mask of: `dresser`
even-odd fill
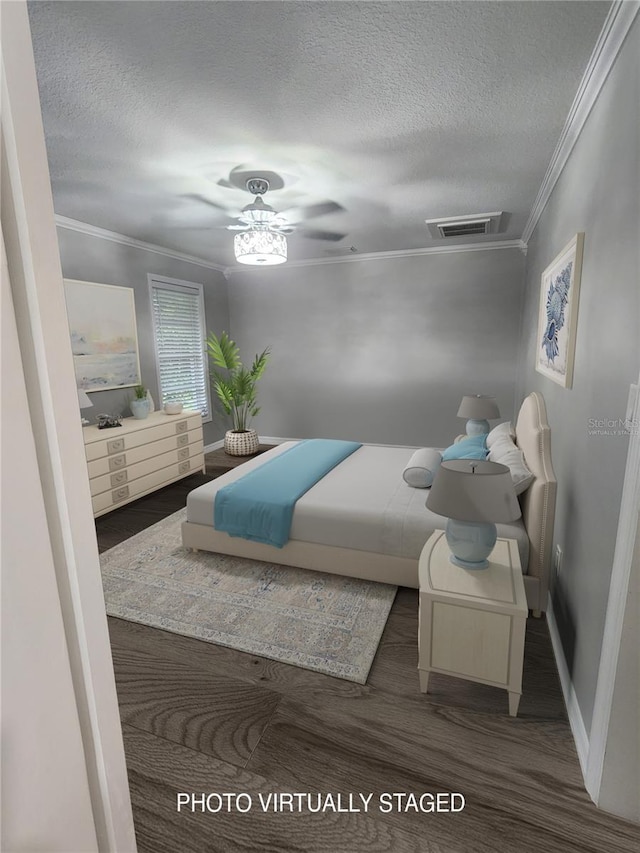
[[[152,413],[145,419],[124,418],[120,427],[99,430],[97,426],[84,427],[83,431],[94,517],[98,517],[116,508],[195,472],[204,470],[202,416],[197,412],[185,411],[178,415],[168,415],[162,411]]]

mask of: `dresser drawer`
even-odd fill
[[[158,440],[126,450],[116,455],[103,457],[87,463],[90,479],[111,473],[153,457],[175,450],[187,449],[192,444],[202,444],[202,429],[192,429],[185,433]]]
[[[102,492],[92,498],[92,504],[94,515],[101,515],[137,497],[155,490],[173,481],[202,469],[204,465],[204,455],[200,452],[187,460],[175,463],[167,467],[155,471],[117,488]]]
[[[111,430],[104,430],[110,434],[102,438],[85,442],[86,459],[90,463],[99,459],[120,454],[141,446],[167,438],[175,438],[183,437],[191,431],[202,432],[202,417],[198,414],[183,417],[174,417],[163,415],[161,422],[157,418],[149,419],[149,425],[143,420],[144,426],[133,426],[128,422],[132,419],[125,419],[122,431],[118,428]],[[93,439],[96,433],[91,433]],[[87,430],[94,428],[90,426]]]
[[[181,463],[187,460],[192,456],[202,455],[203,446],[201,441],[197,441],[182,448],[175,447],[175,438],[173,438],[174,449],[162,454],[154,454],[137,463],[129,465],[125,468],[90,479],[91,496],[95,496],[126,483],[130,485],[136,480],[160,469],[166,468],[175,463]]]
[[[97,426],[86,426],[83,430],[93,512],[97,517],[179,479],[204,468],[203,427],[200,412],[186,411],[177,416],[169,416],[161,411],[152,413],[146,419],[124,418],[121,427],[99,431]]]

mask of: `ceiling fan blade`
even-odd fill
[[[224,213],[234,219],[236,215],[236,211],[224,206],[201,195],[197,194],[189,194],[184,197],[198,201]],[[237,215],[239,215],[240,211],[238,211]]]
[[[211,224],[209,225],[174,225],[170,226],[172,231],[182,230],[189,231],[205,231],[210,232],[214,230],[247,230],[249,226],[243,225],[221,225]]]
[[[286,211],[282,211],[281,215],[292,222],[300,222],[305,220],[320,217],[332,213],[342,212],[346,209],[336,202],[331,201],[319,202],[321,203],[312,204],[290,209]]]
[[[315,239],[336,242],[341,240],[348,235],[343,233],[324,231],[309,229],[302,229],[297,232],[302,236],[309,239]]]

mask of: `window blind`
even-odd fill
[[[185,408],[201,412],[206,419],[210,414],[207,362],[204,328],[204,307],[201,289],[194,286],[171,284],[160,281],[151,281],[151,296],[154,325],[158,373],[162,406],[168,399],[182,402]]]

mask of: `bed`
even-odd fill
[[[182,541],[186,547],[416,588],[418,584],[418,561],[422,547],[433,531],[445,527],[445,519],[425,508],[427,490],[409,487],[402,479],[402,471],[415,449],[380,445],[363,445],[327,474],[296,502],[288,543],[280,548],[231,536],[214,528],[214,500],[218,490],[287,450],[293,442],[286,442],[192,491],[187,498],[187,519],[182,526]],[[520,552],[528,605],[537,615],[546,608],[554,518],[556,485],[550,454],[550,433],[543,397],[534,391],[523,400],[515,425],[515,441],[535,479],[520,497],[522,518],[510,525],[498,525],[498,535],[516,538]]]

